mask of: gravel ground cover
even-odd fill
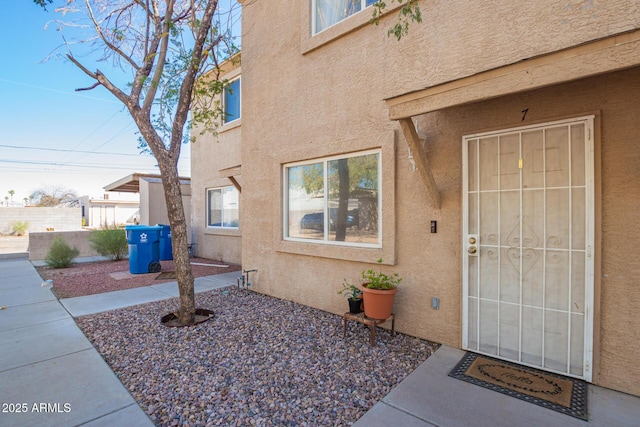
[[[157,426],[347,426],[352,424],[438,348],[438,344],[380,329],[375,347],[369,346],[368,329],[362,324],[350,323],[346,338],[343,338],[342,317],[295,303],[232,287],[196,295],[197,307],[215,310],[215,318],[196,326],[183,328],[167,328],[159,323],[160,316],[178,308],[177,298],[78,318],[78,324],[143,409]]]
[[[129,261],[125,259],[118,261],[106,261],[74,263],[68,268],[55,269],[50,267],[37,267],[37,271],[44,280],[52,279],[53,285],[52,289],[57,298],[68,298],[95,294],[152,285],[177,280],[175,279],[156,279],[160,273],[137,274],[129,274]],[[199,277],[237,271],[241,270],[241,266],[208,259],[191,257],[193,277]],[[174,261],[161,261],[162,272],[174,271]],[[211,265],[227,265],[228,267],[215,267]]]

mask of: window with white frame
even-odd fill
[[[241,117],[241,79],[237,77],[237,79],[230,81],[224,90],[223,97],[223,123],[228,123],[236,120]]]
[[[239,228],[239,191],[234,187],[230,186],[228,187],[216,188],[207,190],[207,206],[208,210],[207,219],[207,226],[217,228]]]
[[[284,239],[288,240],[368,247],[381,247],[381,229],[380,225],[381,211],[381,152],[376,150],[290,164],[284,166]]]
[[[313,35],[316,34],[375,3],[378,0],[312,0]]]

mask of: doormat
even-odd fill
[[[168,272],[163,272],[156,276],[155,280],[174,279],[176,279],[176,275],[175,271],[166,271]]]
[[[449,376],[541,406],[587,421],[587,382],[558,375],[469,352],[465,355],[449,374]]]

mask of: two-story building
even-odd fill
[[[229,84],[219,101],[222,111],[221,123],[215,134],[202,133],[202,128],[196,125],[191,134],[196,137],[196,143],[192,144],[191,167],[192,174],[191,183],[192,220],[191,229],[192,239],[196,246],[195,252],[198,256],[238,264],[242,262],[241,230],[239,221],[241,185],[241,130],[242,114],[240,101],[242,92],[241,85],[239,54],[222,64],[220,78],[228,80]]]
[[[218,142],[200,139],[192,149],[193,224],[202,256],[241,257],[243,268],[256,270],[254,290],[336,313],[344,313],[346,302],[336,293],[344,279],[358,281],[362,270],[373,268],[382,257],[384,272],[398,272],[403,278],[395,303],[397,331],[585,380],[640,396],[640,373],[633,367],[640,350],[640,286],[640,262],[634,251],[640,236],[635,224],[640,205],[640,104],[640,6],[637,0],[577,1],[419,2],[423,17],[400,42],[386,35],[398,14],[394,3],[377,27],[370,24],[372,0],[242,1],[242,134],[234,121],[221,125]],[[337,213],[341,206],[349,213],[340,221]]]

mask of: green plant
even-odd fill
[[[52,243],[50,248],[45,258],[45,263],[49,266],[55,268],[64,268],[68,267],[73,263],[73,259],[79,255],[79,250],[76,248],[71,248],[62,237],[57,237]]]
[[[418,4],[418,0],[388,0],[391,6],[395,2],[402,6],[399,12],[397,22],[388,29],[387,36],[389,37],[393,35],[399,41],[402,37],[407,35],[409,31],[410,22],[422,23],[422,15],[421,10]],[[373,13],[370,22],[371,24],[378,25],[387,5],[384,0],[378,0],[372,4]]]
[[[356,300],[361,296],[362,292],[358,287],[352,284],[345,279],[344,278],[343,284],[343,288],[337,292],[339,295],[343,295],[352,300]]]
[[[399,284],[402,280],[402,279],[397,272],[392,275],[388,275],[380,271],[376,271],[372,269],[362,271],[361,275],[364,280],[368,289],[384,290],[395,289]],[[377,263],[382,264],[383,260],[378,258]]]
[[[128,252],[128,243],[126,239],[125,230],[120,228],[105,226],[99,230],[95,230],[90,236],[89,240],[91,247],[97,251],[100,255],[111,257],[113,261],[121,260]]]
[[[18,236],[23,236],[26,232],[28,228],[29,223],[26,221],[16,221],[11,224],[12,232]]]

